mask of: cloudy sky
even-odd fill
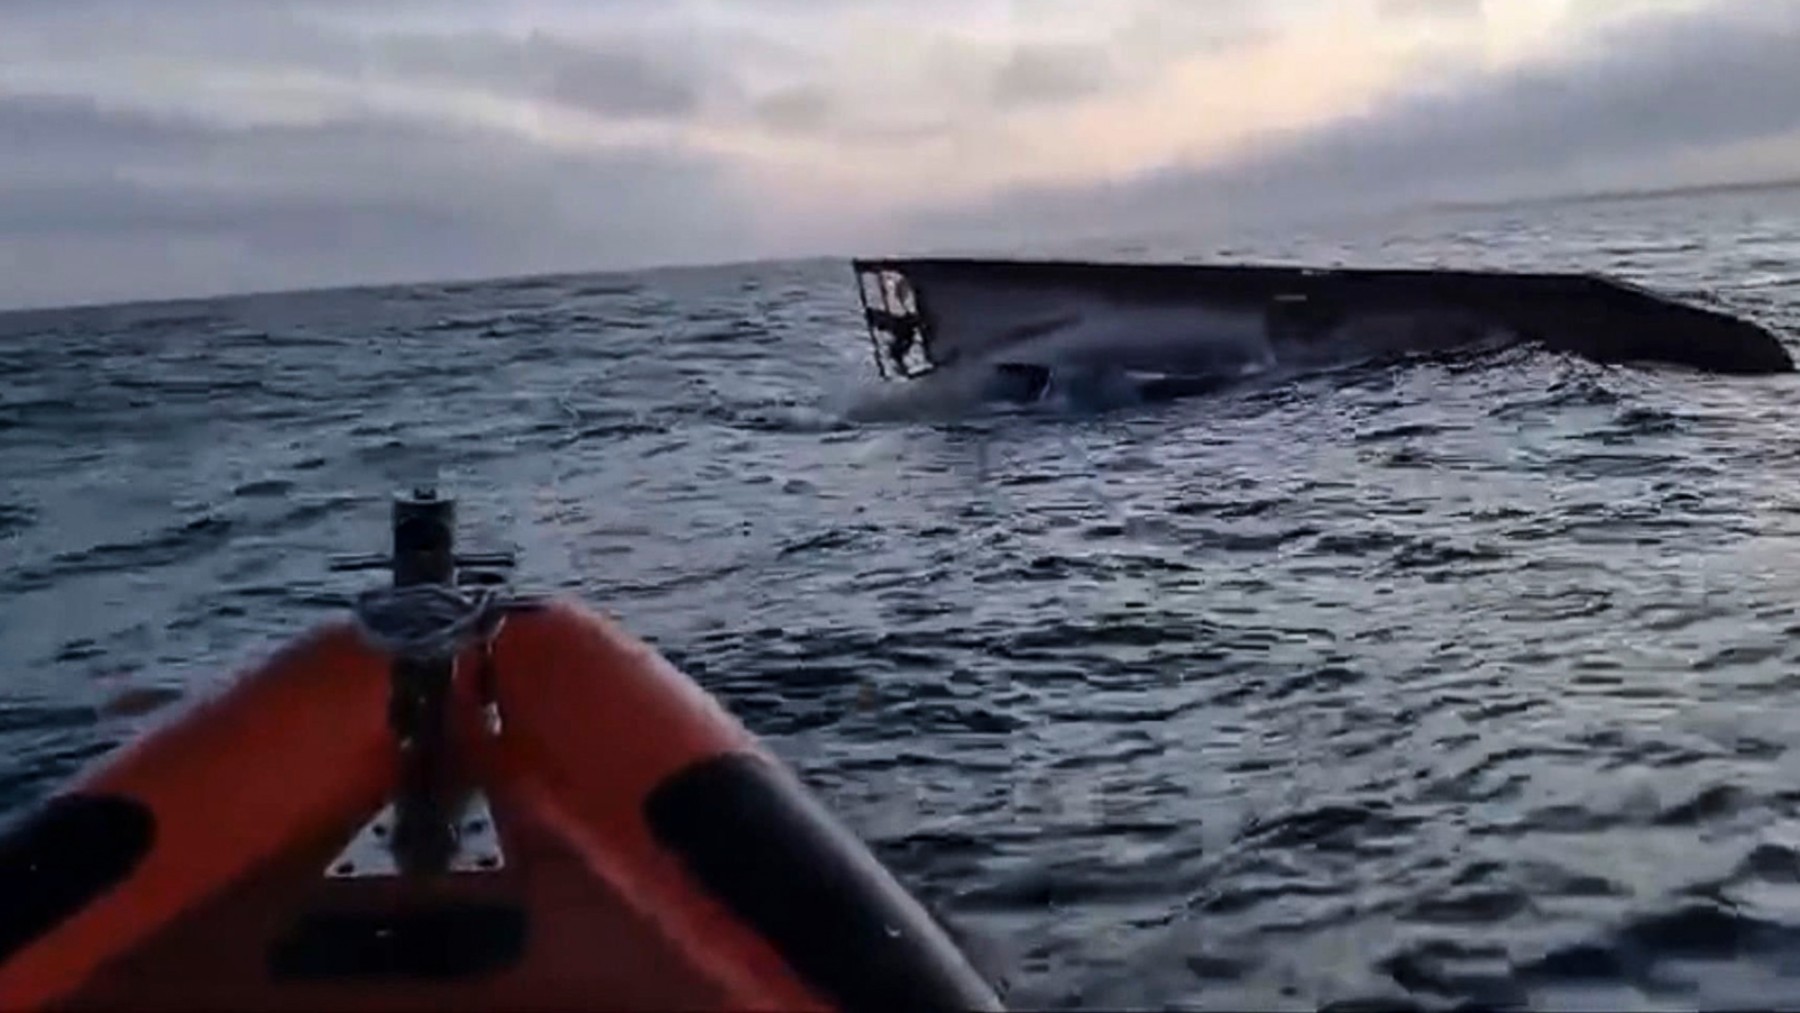
[[[823,253],[885,252],[1157,227],[1362,204],[1800,175],[1800,0],[388,0],[0,0],[0,306]]]

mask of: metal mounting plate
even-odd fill
[[[396,820],[395,806],[390,803],[366,823],[326,868],[326,877],[334,879],[353,879],[371,877],[395,877],[401,873],[390,846]],[[500,838],[485,796],[476,791],[469,796],[456,823],[456,848],[450,857],[447,868],[448,872],[471,874],[498,872],[506,865]]]

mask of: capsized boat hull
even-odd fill
[[[1393,353],[1435,352],[1500,341],[1529,343],[1607,363],[1657,363],[1727,374],[1791,373],[1796,365],[1780,338],[1754,322],[1599,275],[1455,270],[1401,270],[1205,264],[915,258],[853,260],[877,364],[885,376],[917,377],[940,369],[977,370],[1029,367],[1052,371],[1109,369],[1189,378],[1238,376],[1278,365],[1310,367]]]
[[[496,847],[475,866],[419,878],[357,868],[346,850],[396,792],[396,747],[388,725],[389,660],[347,622],[326,625],[83,776],[0,842],[0,1009],[66,1008],[205,1009],[997,1009],[999,1001],[936,921],[709,695],[616,625],[576,603],[560,601],[507,617],[485,666],[472,652],[457,662],[448,711],[455,781],[482,793]]]

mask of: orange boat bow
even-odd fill
[[[89,1007],[176,1009],[999,1009],[998,1000],[931,916],[709,695],[616,625],[570,601],[509,615],[486,657],[470,650],[457,663],[449,714],[458,783],[486,795],[501,853],[489,868],[416,876],[326,874],[351,838],[394,796],[398,753],[388,722],[389,660],[344,623],[318,631],[79,780],[0,843],[0,1009]]]

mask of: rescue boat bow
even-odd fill
[[[393,554],[344,564],[392,568],[395,586],[364,596],[354,618],[328,622],[75,780],[0,840],[0,1009],[70,1008],[248,1009],[762,1009],[1001,1009],[997,994],[924,907],[715,699],[621,627],[574,600],[518,600],[477,585],[504,558],[455,556],[453,504],[426,491],[395,501]]]

